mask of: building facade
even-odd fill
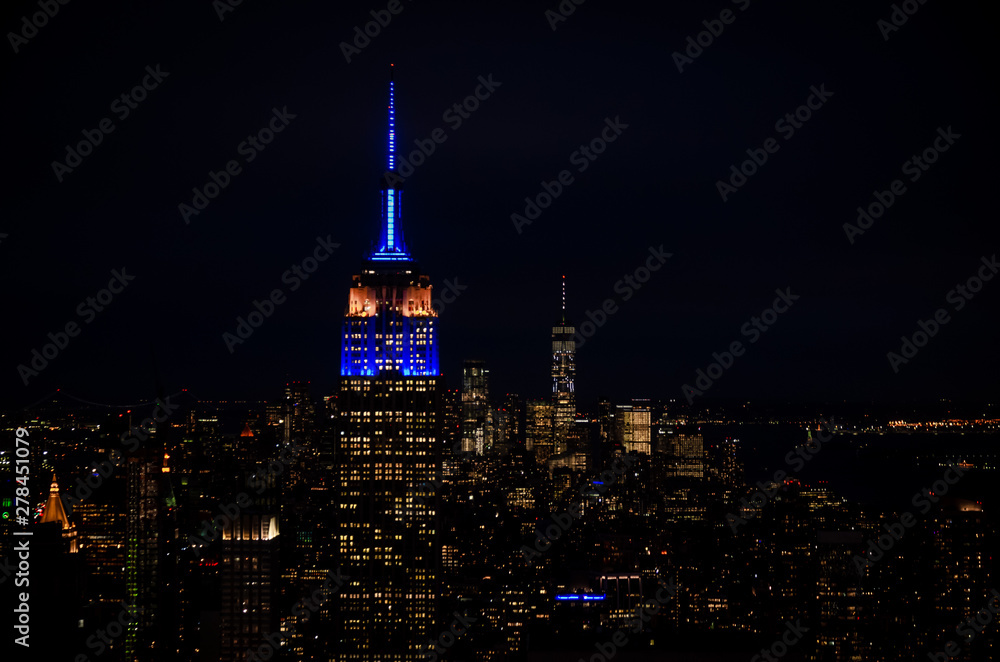
[[[553,425],[552,423],[554,453],[563,453],[568,449],[567,437],[576,415],[575,384],[575,327],[567,324],[565,314],[565,275],[563,281],[562,312],[560,320],[552,329],[552,365],[551,369],[552,385]]]
[[[484,361],[471,359],[463,361],[462,420],[462,452],[481,455],[493,446],[493,421],[489,398],[489,372]]]
[[[337,467],[339,560],[346,583],[336,595],[336,659],[356,661],[416,660],[422,656],[428,640],[436,636],[440,543],[432,486],[440,476],[441,393],[436,336],[437,313],[431,306],[432,285],[405,248],[401,225],[401,179],[395,169],[394,83],[390,82],[389,109],[388,168],[382,180],[382,222],[379,240],[368,257],[360,274],[353,277],[341,338],[341,387],[338,404],[341,423]]]

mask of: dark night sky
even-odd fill
[[[891,14],[891,3],[815,3],[723,1],[663,5],[586,1],[553,32],[543,13],[558,3],[410,3],[348,64],[339,48],[384,2],[245,2],[220,21],[211,3],[68,3],[16,55],[5,38],[3,61],[4,184],[0,250],[5,295],[3,405],[27,405],[58,387],[102,403],[146,399],[153,390],[152,347],[167,393],[185,387],[201,398],[275,398],[286,376],[312,380],[320,394],[333,392],[339,363],[338,335],[350,279],[377,232],[388,63],[396,63],[399,140],[406,150],[441,126],[449,137],[408,180],[403,210],[406,241],[437,288],[455,278],[468,289],[441,314],[441,367],[454,388],[463,358],[485,358],[492,368],[494,392],[547,393],[550,326],[558,313],[560,275],[568,276],[571,319],[613,297],[621,308],[578,353],[578,396],[680,398],[682,386],[741,334],[740,327],[772,303],[775,289],[788,287],[802,298],[707,391],[711,397],[814,399],[996,398],[996,311],[1000,282],[990,282],[959,312],[945,296],[998,250],[994,204],[997,176],[995,32],[980,5],[928,1],[886,42],[875,23]],[[963,136],[851,246],[842,227],[902,173],[902,163],[931,144],[940,126]],[[241,159],[244,171],[188,226],[176,208],[231,159]],[[952,311],[951,321],[895,375],[885,355],[942,306]],[[47,336],[75,320],[83,331],[26,387],[16,371]],[[509,218],[563,169],[574,170],[574,183],[520,236]],[[221,337],[277,286],[288,300],[231,355]],[[781,148],[724,204],[715,183],[772,135]],[[116,129],[59,184],[50,164],[107,116]],[[736,11],[734,22],[680,74],[670,56],[728,7]],[[297,118],[250,164],[237,154],[237,145],[285,105]],[[662,246],[674,256],[629,301],[622,301],[614,283],[643,264],[649,246]],[[295,293],[281,279],[282,273],[311,253],[318,234],[342,245]],[[88,325],[74,310],[123,266],[136,279]],[[580,174],[569,156],[617,115],[629,128]],[[774,122],[806,101],[810,86],[823,84],[834,95],[787,141]],[[489,74],[502,85],[456,130],[441,115]],[[168,76],[125,120],[108,107],[158,63]],[[36,3],[17,0],[4,9],[3,32],[14,31]]]

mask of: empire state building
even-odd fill
[[[346,582],[336,599],[337,659],[355,661],[418,660],[430,639],[436,637],[437,584],[440,555],[438,517],[432,498],[433,482],[440,477],[440,383],[437,346],[437,313],[432,307],[432,286],[410,254],[403,239],[401,178],[396,171],[396,151],[394,82],[389,83],[387,170],[381,184],[381,224],[379,237],[350,288],[341,337],[341,431],[338,456],[339,559]]]

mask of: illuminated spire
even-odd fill
[[[394,65],[390,64],[388,118],[387,171],[384,176],[382,190],[382,226],[378,246],[369,259],[376,261],[407,261],[411,260],[403,242],[400,222],[401,210],[401,192],[399,185],[403,180],[396,169],[396,146],[394,84]]]
[[[65,511],[59,492],[59,487],[57,482],[55,473],[53,473],[49,496],[44,507],[41,523],[49,523],[56,522],[61,524],[62,532],[62,536],[69,544],[69,551],[75,554],[78,550],[76,537],[77,535],[75,525],[71,524]]]
[[[562,322],[564,326],[566,320],[565,316],[566,304],[566,278],[564,274],[562,277]]]
[[[387,168],[390,172],[395,170],[395,120],[394,97],[394,64],[390,64],[389,102],[388,111],[388,145]]]
[[[69,528],[69,522],[59,494],[59,488],[56,477],[54,472],[53,476],[48,499],[44,507],[41,523],[60,522],[64,529]]]

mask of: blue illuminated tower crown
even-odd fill
[[[430,488],[441,475],[441,379],[437,351],[437,318],[430,281],[407,251],[400,228],[400,178],[396,171],[394,84],[390,77],[388,161],[381,188],[381,222],[376,242],[352,281],[341,336],[340,390],[337,401],[339,434],[334,437],[338,550],[344,572],[352,577],[351,595],[334,602],[329,639],[337,642],[337,660],[399,662],[417,659],[425,641],[438,634],[441,547],[438,511]]]
[[[432,304],[432,288],[428,276],[422,274],[405,246],[400,222],[401,178],[396,170],[394,82],[390,73],[388,124],[387,169],[383,177],[381,188],[382,204],[380,233],[361,273],[354,276],[343,326],[341,364],[341,375],[349,377],[376,377],[384,373],[423,377],[439,375],[436,327],[437,313]]]

